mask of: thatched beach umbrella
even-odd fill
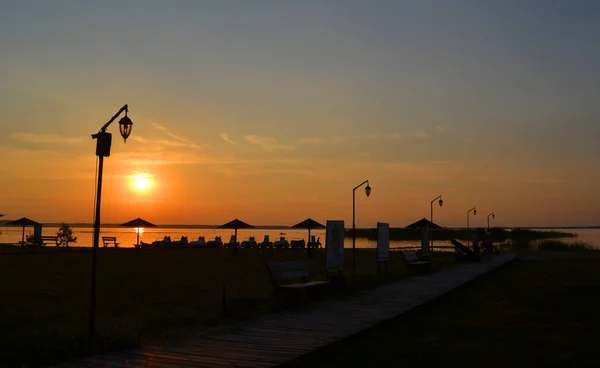
[[[323,229],[327,227],[310,218],[307,219],[299,223],[292,226],[291,227],[291,228],[300,229],[307,229],[308,231],[308,242],[309,244],[311,240],[310,235],[311,237],[311,230],[314,229]]]
[[[218,228],[225,229],[234,229],[234,232],[235,242],[237,242],[237,230],[239,229],[243,229],[254,228],[254,226],[248,224],[236,218],[236,219],[233,220],[229,222],[218,227]]]
[[[157,226],[149,222],[138,217],[138,218],[132,220],[120,225],[121,227],[125,227],[136,228],[137,232],[137,244],[135,245],[139,245],[140,229],[140,228],[153,227]]]
[[[434,223],[433,223],[425,218],[422,219],[414,223],[407,226],[404,228],[413,229],[419,229],[424,227],[427,225],[429,225],[431,229],[439,229],[442,227],[438,225]]]
[[[23,228],[22,233],[22,239],[21,244],[24,244],[25,234],[24,236],[25,228],[25,227],[39,225],[39,223],[30,219],[29,219],[25,217],[6,223],[5,226],[20,226]]]

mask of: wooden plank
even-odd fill
[[[271,362],[277,362],[277,358],[281,358],[288,354],[282,354],[273,350],[262,352],[259,350],[246,346],[240,347],[237,345],[229,344],[231,345],[216,344],[212,345],[204,344],[200,346],[193,344],[181,343],[183,344],[165,346],[163,351],[167,352],[180,353],[192,355],[200,355],[207,354],[212,356],[216,356],[219,354],[229,354],[251,360]]]
[[[123,353],[97,356],[55,366],[56,368],[112,367],[184,368],[197,367],[269,367],[277,365],[392,318],[499,267],[513,259],[515,255],[500,255],[490,262],[471,263],[447,270],[416,276],[394,284],[384,285],[369,291],[360,293],[351,299],[325,301],[314,307],[307,307],[262,317],[256,320],[239,324],[237,329],[213,329],[193,338],[131,350]]]
[[[183,354],[173,353],[157,350],[145,349],[135,353],[148,358],[160,360],[162,362],[167,362],[184,365],[190,367],[196,367],[200,364],[204,364],[212,366],[226,366],[249,367],[253,367],[257,365],[257,359],[245,359],[241,357],[230,354],[226,351],[217,352],[217,355],[204,353],[205,354]]]

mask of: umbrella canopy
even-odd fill
[[[307,219],[299,223],[292,226],[291,227],[291,228],[302,229],[308,229],[308,242],[312,241],[311,240],[311,230],[314,229],[319,229],[326,228],[325,226],[310,218]]]
[[[431,229],[438,229],[442,227],[432,222],[431,222],[425,218],[419,220],[414,223],[407,226],[405,228],[413,229],[417,229],[422,228],[427,225],[429,225]]]
[[[125,227],[136,228],[137,230],[137,243],[139,246],[139,239],[140,233],[139,229],[142,228],[149,227],[153,227],[157,226],[145,220],[138,217],[138,218],[135,219],[127,222],[120,225],[121,227]]]
[[[235,240],[237,243],[237,230],[239,229],[243,229],[254,228],[254,226],[248,224],[236,218],[236,219],[233,220],[225,224],[218,226],[218,228],[227,229],[234,229]]]
[[[6,223],[5,226],[20,226],[23,228],[22,235],[22,244],[24,244],[24,240],[25,238],[24,234],[25,230],[25,227],[39,225],[39,223],[30,219],[29,219],[25,217]]]

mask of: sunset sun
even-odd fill
[[[145,191],[150,185],[150,180],[147,174],[136,174],[133,178],[133,188],[139,191]]]

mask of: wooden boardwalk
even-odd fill
[[[454,268],[410,278],[399,282],[378,287],[360,294],[350,299],[325,301],[310,307],[268,315],[252,321],[247,321],[229,329],[208,331],[196,337],[158,345],[151,345],[118,353],[94,356],[54,366],[55,368],[108,367],[152,367],[173,368],[196,367],[273,367],[395,317],[515,259],[515,254],[503,254],[494,257],[492,261],[465,264]]]

